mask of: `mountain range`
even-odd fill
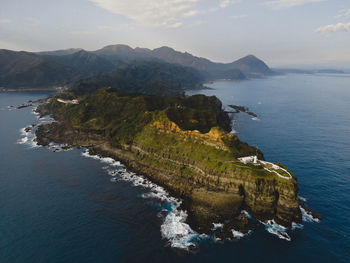
[[[126,45],[111,45],[95,51],[86,51],[81,48],[39,52],[35,53],[22,51],[0,50],[0,87],[9,88],[36,88],[64,86],[71,86],[78,81],[89,78],[111,73],[115,69],[135,64],[141,62],[152,62],[176,64],[179,66],[195,69],[201,77],[201,82],[221,79],[244,80],[250,78],[259,78],[275,74],[263,61],[252,55],[249,55],[231,63],[216,63],[204,58],[194,56],[186,52],[184,53],[175,50],[169,47],[162,47],[151,50],[146,48],[132,48]]]

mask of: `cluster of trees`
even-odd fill
[[[138,62],[132,65],[121,67],[108,74],[98,76],[79,82],[70,89],[75,94],[79,96],[90,93],[98,89],[105,87],[111,87],[112,89],[130,93],[136,93],[149,95],[168,96],[182,96],[185,89],[200,87],[202,79],[200,74],[195,70],[191,68],[178,65],[161,62],[151,61],[146,62]]]

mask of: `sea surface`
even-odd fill
[[[245,113],[234,114],[233,119],[233,131],[242,140],[259,147],[263,152],[266,160],[283,162],[298,178],[301,198],[305,198],[308,205],[324,217],[320,223],[305,215],[302,225],[295,225],[294,230],[286,230],[292,241],[281,239],[274,231],[274,226],[266,226],[257,222],[256,229],[247,236],[241,237],[237,232],[237,239],[223,242],[212,237],[198,235],[185,222],[186,212],[179,209],[180,200],[174,199],[161,188],[142,177],[126,170],[122,164],[109,158],[92,157],[85,149],[62,150],[61,146],[39,147],[35,144],[33,132],[22,129],[32,124],[50,122],[49,118],[39,119],[33,112],[33,107],[18,109],[7,109],[8,105],[18,105],[27,101],[46,97],[50,93],[44,92],[0,93],[0,263],[79,262],[252,262],[349,262],[350,258],[350,75],[299,75],[280,76],[242,82],[220,81],[206,85],[212,88],[189,93],[200,93],[219,97],[227,109],[230,104],[246,106],[259,117],[254,119]]]

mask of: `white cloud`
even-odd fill
[[[131,0],[88,0],[94,3],[101,8],[105,9],[113,13],[121,15],[130,19],[139,25],[150,27],[177,28],[183,26],[186,22],[185,20],[193,17],[222,9],[242,1],[240,0],[216,0],[216,7],[210,8],[206,10],[200,10],[199,5],[200,2],[205,2],[208,0]]]
[[[185,13],[184,12],[184,17],[192,17],[198,15],[200,12],[197,10],[191,10],[189,11]]]
[[[230,6],[230,0],[225,0],[223,1],[219,4],[220,8],[226,8],[229,4]]]
[[[311,3],[327,1],[329,0],[270,0],[272,1],[268,1],[261,3],[264,5],[272,7],[274,9],[279,9],[288,8],[292,7],[306,4]]]
[[[240,14],[242,15],[232,15],[231,18],[236,19],[241,19],[246,18],[249,16],[245,14]]]
[[[1,20],[0,18],[0,24],[8,24],[12,23],[12,20],[6,18],[2,18]]]
[[[334,32],[345,31],[347,32],[350,31],[350,23],[336,23],[338,24],[333,24],[320,27],[317,29],[316,30],[317,33],[325,34],[329,34]]]
[[[168,26],[170,28],[178,28],[182,26],[184,24],[181,22],[178,22],[174,23]]]
[[[214,7],[209,9],[209,11],[214,12],[212,11],[217,11],[217,10],[226,8],[231,5],[236,4],[241,2],[241,0],[224,0],[220,2],[218,6]]]
[[[339,11],[337,16],[334,18],[338,18],[350,16],[350,9],[344,9]]]
[[[198,11],[197,8],[197,2],[202,0],[133,0],[132,2],[129,0],[88,0],[99,6],[113,13],[122,15],[132,20],[141,25],[151,27],[157,27],[176,28],[182,25],[182,19],[196,15]]]

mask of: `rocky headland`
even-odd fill
[[[110,88],[105,88],[79,98],[79,104],[75,105],[59,103],[55,96],[37,108],[41,115],[50,115],[57,121],[39,127],[36,132],[38,145],[47,145],[51,142],[67,143],[73,146],[88,148],[91,153],[112,157],[123,162],[129,169],[144,175],[152,181],[164,187],[173,195],[183,200],[182,206],[188,213],[187,223],[199,233],[210,233],[214,223],[223,223],[224,237],[232,237],[232,230],[246,233],[253,228],[253,220],[241,211],[246,211],[256,219],[264,222],[271,220],[286,227],[291,227],[292,222],[300,223],[302,219],[298,194],[297,178],[293,174],[290,179],[281,178],[277,174],[266,169],[261,164],[243,163],[237,158],[256,155],[260,160],[264,160],[263,154],[258,149],[240,141],[236,135],[230,133],[230,119],[222,108],[221,102],[215,97],[197,95],[186,98],[173,97],[167,98],[152,96],[123,94]],[[282,164],[277,164],[286,169]]]

